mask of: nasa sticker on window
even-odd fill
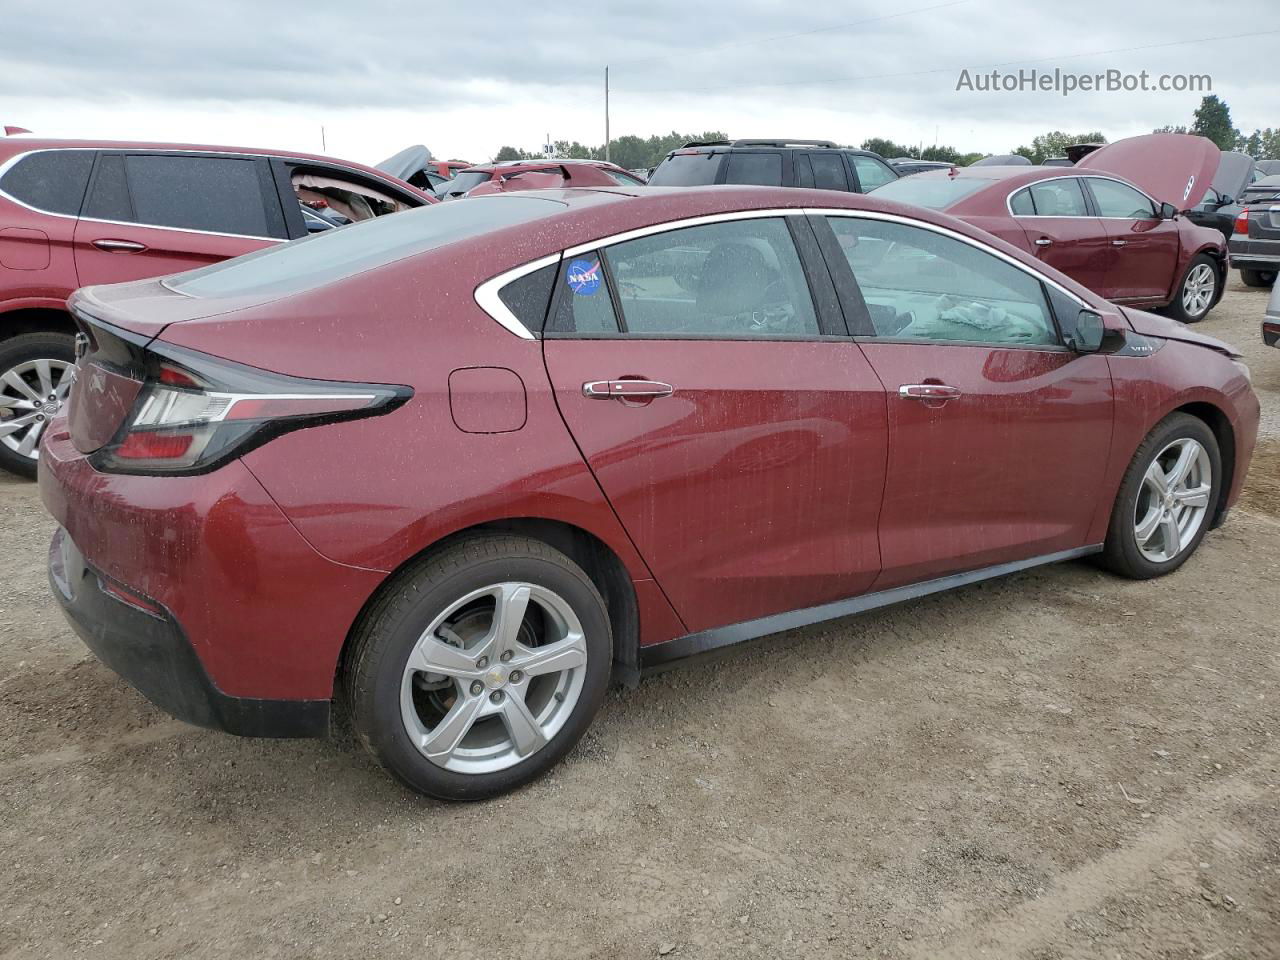
[[[601,283],[600,259],[595,260],[577,259],[570,262],[566,275],[566,281],[576,296],[592,296],[599,290]]]

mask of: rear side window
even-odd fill
[[[545,328],[548,333],[590,335],[618,333],[619,326],[604,271],[604,266],[598,250],[576,257],[568,258],[562,263],[559,273],[555,312]]]
[[[542,330],[554,285],[558,264],[551,264],[506,284],[499,292],[499,299],[528,330],[535,333]]]
[[[559,201],[525,196],[475,197],[464,203],[433,204],[389,216],[374,218],[259,251],[171,277],[163,282],[171,289],[192,297],[249,296],[282,296],[339,282],[361,272],[457,242],[557,214],[567,206]]]
[[[776,186],[782,186],[782,155],[777,153],[729,153],[725,183],[730,184]]]
[[[83,216],[90,218],[126,222],[133,222],[133,213],[125,176],[123,157],[118,155],[105,155],[100,157],[90,196],[84,208]]]
[[[1089,216],[1083,193],[1078,179],[1071,177],[1064,177],[1038,182],[1028,188],[1037,216],[1068,217],[1078,217]]]
[[[270,236],[257,160],[216,157],[193,157],[126,155],[125,170],[136,222],[149,225],[253,236]]]
[[[22,203],[43,211],[74,216],[79,214],[94,156],[93,150],[58,150],[36,152],[21,158],[0,180],[0,189]]]
[[[723,154],[703,153],[674,154],[659,164],[648,181],[651,186],[694,186],[714,184]]]
[[[814,186],[819,189],[827,189],[847,191],[848,187],[847,179],[842,158],[836,153],[815,153],[810,155],[813,170]]]
[[[1029,188],[1024,188],[1012,196],[1010,203],[1010,209],[1014,215],[1025,216],[1034,216],[1036,213],[1035,206],[1032,200]]]

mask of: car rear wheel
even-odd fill
[[[569,558],[538,540],[487,534],[457,542],[402,574],[369,611],[357,630],[344,672],[351,718],[358,737],[388,771],[414,790],[442,799],[483,799],[511,790],[545,773],[570,750],[589,726],[606,692],[612,659],[610,623],[604,601],[586,573]]]
[[[1276,279],[1277,272],[1242,268],[1240,271],[1241,279],[1246,286],[1255,287],[1269,287],[1273,285]]]
[[[1184,323],[1194,323],[1203,319],[1218,300],[1220,277],[1216,262],[1209,255],[1201,254],[1193,258],[1184,276],[1176,297],[1169,305],[1166,312],[1175,319]]]
[[[27,478],[35,478],[39,453],[39,441],[48,423],[64,403],[73,380],[74,358],[74,339],[68,335],[52,333],[33,333],[16,336],[0,342],[0,468]]]
[[[1203,421],[1188,414],[1176,413],[1161,421],[1140,445],[1125,475],[1113,511],[1102,557],[1103,564],[1114,572],[1137,580],[1159,576],[1176,570],[1195,551],[1209,527],[1218,498],[1222,463],[1216,437]]]

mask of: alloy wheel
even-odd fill
[[[1187,316],[1198,317],[1209,309],[1216,289],[1217,278],[1213,269],[1208,263],[1200,263],[1195,265],[1187,275],[1182,293],[1182,305]]]
[[[0,443],[20,455],[34,460],[39,456],[38,443],[45,426],[58,413],[66,399],[74,377],[74,363],[55,359],[36,359],[20,363],[0,373]]]
[[[455,772],[475,774],[499,772],[520,763],[550,742],[569,719],[582,691],[587,666],[587,647],[583,628],[569,603],[548,588],[525,582],[501,582],[471,592],[449,605],[418,638],[405,664],[400,695],[401,716],[406,731],[417,750],[436,765]]]
[[[1202,444],[1192,438],[1182,438],[1169,443],[1152,461],[1143,477],[1135,508],[1134,533],[1139,551],[1150,561],[1160,563],[1171,561],[1193,540],[1208,516],[1213,477],[1210,457]]]

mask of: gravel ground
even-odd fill
[[[0,876],[0,954],[6,958],[315,957],[742,957],[1257,958],[1280,958],[1280,750],[1276,613],[1280,592],[1280,352],[1262,347],[1258,329],[1266,294],[1233,283],[1226,300],[1201,328],[1245,347],[1264,406],[1264,431],[1244,503],[1180,573],[1148,584],[1117,580],[1085,564],[1067,564],[760,641],[716,662],[687,666],[611,696],[588,738],[551,777],[502,801],[444,806],[413,797],[378,773],[348,738],[313,742],[246,741],[185,726],[162,715],[88,655],[46,597],[45,552],[51,528],[31,484],[0,479]]]

